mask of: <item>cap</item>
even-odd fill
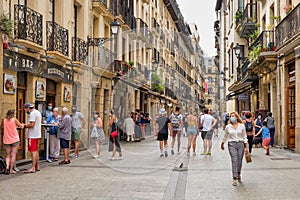
[[[33,108],[35,107],[31,104],[27,102],[27,103],[24,104],[24,108]]]

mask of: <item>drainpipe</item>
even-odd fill
[[[282,133],[281,129],[282,125],[282,110],[281,93],[281,69],[280,58],[284,55],[282,54],[281,54],[277,56],[277,73],[278,77],[277,86],[277,93],[278,109],[279,112],[278,116],[280,120],[279,123],[278,132],[280,131]],[[279,145],[282,150],[283,145],[282,136],[281,134],[277,134],[278,140]]]

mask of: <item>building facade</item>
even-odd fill
[[[2,37],[0,51],[0,79],[4,91],[0,95],[1,105],[0,114],[2,118],[10,107],[17,110],[17,117],[22,123],[27,120],[23,108],[25,102],[33,103],[43,113],[49,101],[56,107],[67,106],[70,110],[72,105],[77,105],[87,120],[91,122],[92,111],[99,111],[104,123],[105,133],[109,131],[109,114],[113,109],[118,119],[124,118],[128,113],[138,109],[150,114],[154,120],[160,108],[164,107],[170,115],[176,106],[180,106],[183,112],[193,109],[198,110],[204,106],[203,54],[199,44],[199,37],[197,27],[188,25],[185,21],[175,0],[66,0],[62,1],[58,0],[14,0],[10,1],[1,1],[1,9],[0,14],[5,14],[13,23],[14,29],[12,35],[7,35],[4,31],[0,30]],[[20,132],[21,142],[18,159],[28,158],[27,149],[26,133]],[[81,140],[85,146],[89,146],[90,126],[84,128]],[[113,34],[110,27],[115,19],[120,26],[117,34]],[[2,138],[0,144],[3,150]]]
[[[299,42],[299,1],[276,1],[272,0],[258,1],[253,1],[217,1],[216,10],[218,14],[218,18],[225,30],[218,38],[223,45],[225,50],[220,49],[219,52],[222,56],[222,64],[226,77],[225,79],[227,87],[227,109],[239,111],[249,110],[258,113],[262,113],[264,117],[268,112],[272,112],[275,119],[276,127],[276,134],[275,138],[276,144],[282,147],[290,148],[300,152],[299,123],[298,119],[300,115],[298,107],[300,102],[297,90],[299,87],[299,81],[297,75],[298,54]]]

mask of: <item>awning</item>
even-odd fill
[[[226,100],[228,100],[232,97],[246,92],[250,90],[252,87],[253,86],[249,85],[248,86],[243,88],[243,89],[232,92],[227,95],[226,96]]]

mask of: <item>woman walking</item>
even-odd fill
[[[18,149],[20,141],[19,135],[17,131],[17,126],[23,129],[24,125],[19,122],[15,117],[15,110],[11,109],[7,111],[6,115],[1,124],[1,127],[4,128],[4,132],[3,141],[6,153],[6,167],[5,174],[15,174],[14,167],[16,160],[16,156]]]
[[[190,154],[190,149],[192,145],[193,151],[193,156],[197,155],[196,154],[196,142],[198,131],[198,125],[197,120],[198,122],[197,116],[196,118],[195,113],[191,113],[186,117],[187,123],[187,127],[188,145],[187,156],[191,155]]]
[[[273,148],[274,143],[275,127],[274,122],[275,124],[275,121],[273,117],[272,118],[272,113],[270,112],[269,111],[268,116],[265,120],[267,123],[267,127],[269,130],[271,139],[270,144]]]
[[[262,118],[262,114],[260,113],[259,112],[255,121],[255,134],[257,134],[262,127],[263,120]],[[259,147],[260,144],[262,144],[262,138],[261,134],[258,134],[254,139],[254,141],[255,147]]]
[[[132,142],[134,142],[134,137],[135,123],[132,117],[133,114],[131,113],[130,112],[128,116],[124,121],[123,128],[124,126],[125,130],[127,137],[127,141],[128,143],[131,139]]]
[[[228,147],[232,165],[232,174],[233,178],[232,185],[235,186],[237,185],[237,180],[241,180],[242,158],[243,160],[244,153],[248,153],[248,148],[247,137],[245,127],[240,117],[237,112],[233,112],[229,114],[230,118],[230,122],[231,123],[226,126],[223,141],[221,145],[221,149],[224,150],[224,144],[227,140],[228,142]]]
[[[119,160],[122,160],[123,158],[123,157],[119,140],[119,133],[116,137],[112,137],[111,134],[113,132],[117,131],[116,118],[113,111],[112,110],[110,116],[110,120],[109,125],[110,125],[109,146],[109,152],[112,152],[111,160],[115,160],[115,155],[117,151],[119,154]]]
[[[94,122],[92,123],[93,127],[91,135],[91,138],[93,138],[95,142],[96,154],[96,155],[92,157],[96,158],[99,158],[100,156],[100,147],[101,143],[100,141],[105,139],[103,128],[103,124],[102,120],[99,116],[99,112],[95,112],[94,115]]]
[[[250,112],[246,112],[245,116],[246,120],[245,118],[244,122],[246,130],[247,138],[248,139],[249,153],[252,153],[252,146],[255,133],[255,124],[253,120],[252,113]]]

